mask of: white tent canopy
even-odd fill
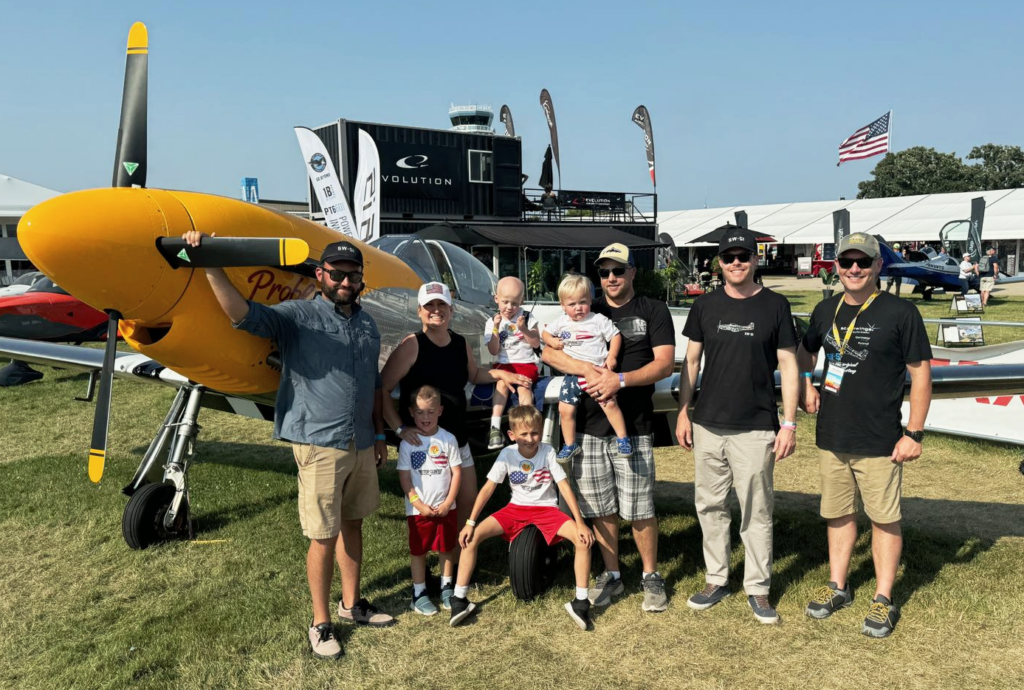
[[[881,235],[889,241],[938,241],[940,228],[949,221],[969,219],[972,198],[985,197],[986,207],[983,240],[1002,240],[1024,238],[1024,189],[923,195],[903,197],[727,207],[714,209],[698,209],[659,214],[659,231],[671,235],[677,246],[687,246],[696,238],[728,222],[735,223],[735,211],[746,210],[750,228],[773,237],[781,244],[814,244],[831,242],[833,238],[832,212],[844,208],[849,211],[852,231]]]
[[[0,174],[0,218],[17,219],[24,215],[29,209],[37,204],[59,195],[60,192],[4,175]]]

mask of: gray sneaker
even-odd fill
[[[699,611],[705,610],[715,605],[725,598],[731,595],[731,590],[726,586],[715,585],[708,583],[702,591],[692,596],[688,599],[687,604],[690,608]]]
[[[819,620],[827,618],[836,611],[850,606],[853,600],[848,584],[846,589],[841,590],[836,583],[830,581],[827,585],[820,588],[816,591],[813,598],[808,604],[805,610],[806,615]]]
[[[749,595],[748,602],[756,619],[762,623],[767,624],[777,624],[780,619],[777,612],[771,605],[766,595]]]
[[[488,438],[488,449],[491,450],[500,449],[504,447],[504,438],[500,429],[492,427],[490,430]]]
[[[666,610],[668,605],[668,598],[665,592],[664,581],[660,575],[656,572],[647,576],[642,579],[642,586],[644,593],[644,601],[641,609],[646,612],[662,612]]]
[[[339,659],[343,654],[343,650],[334,633],[333,625],[329,622],[309,627],[309,640],[312,652],[317,657],[328,659]]]
[[[613,576],[610,572],[606,571],[596,578],[595,585],[590,588],[589,597],[592,606],[598,608],[602,608],[609,605],[613,597],[621,596],[625,591],[621,578]]]

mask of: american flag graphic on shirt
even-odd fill
[[[422,451],[414,451],[410,454],[411,464],[414,469],[420,469],[426,461],[426,452]]]

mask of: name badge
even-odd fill
[[[837,395],[840,391],[842,380],[846,370],[842,365],[830,364],[825,377],[824,386],[824,390]]]

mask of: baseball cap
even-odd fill
[[[724,228],[727,229],[720,241],[718,253],[723,254],[726,250],[739,248],[753,253],[757,253],[757,248],[756,235],[751,231],[747,229],[727,224]]]
[[[614,243],[605,247],[600,254],[594,265],[598,265],[602,260],[612,260],[624,264],[632,266],[633,262],[631,253],[628,247],[620,243]]]
[[[872,236],[866,233],[853,233],[844,237],[840,242],[835,253],[837,257],[850,250],[857,250],[862,252],[871,258],[878,258],[881,254],[878,241]]]
[[[419,288],[418,297],[418,302],[419,306],[424,306],[431,301],[439,299],[449,306],[452,305],[451,293],[447,285],[440,282],[429,282],[424,284]]]
[[[969,252],[965,252],[963,255],[963,258],[967,259],[971,258],[971,254]]]
[[[326,263],[332,263],[338,261],[348,261],[363,265],[363,259],[361,250],[351,243],[344,240],[332,243],[325,248],[320,259],[321,264]]]

